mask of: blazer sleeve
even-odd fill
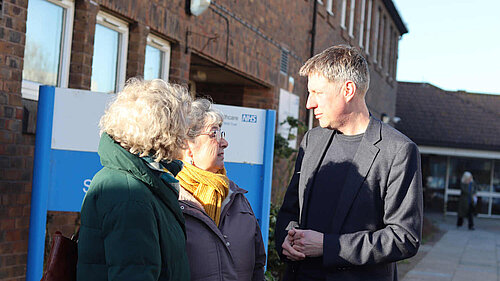
[[[135,201],[125,201],[117,204],[108,212],[104,215],[102,229],[103,227],[104,250],[106,254],[106,263],[108,266],[108,280],[158,280],[161,269],[161,258],[158,226],[152,206],[146,203]]]
[[[323,263],[325,267],[336,268],[364,265],[371,265],[392,262],[408,258],[416,254],[421,242],[423,215],[423,202],[420,157],[417,146],[413,142],[408,142],[396,153],[389,172],[384,201],[384,209],[383,222],[385,227],[376,231],[364,231],[342,234],[325,234],[323,248],[324,252]]]
[[[309,135],[309,130],[304,136],[300,145],[292,178],[289,184],[281,207],[278,213],[275,229],[275,248],[282,261],[288,261],[282,253],[282,244],[288,232],[286,229],[290,222],[294,221],[294,222],[298,223],[300,210],[299,209],[299,196],[298,191],[302,161],[307,144],[307,140]]]

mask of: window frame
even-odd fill
[[[127,56],[128,48],[129,28],[129,24],[125,21],[117,17],[103,11],[99,11],[96,17],[96,25],[99,24],[107,28],[114,30],[120,34],[119,39],[118,50],[117,52],[118,54],[116,71],[115,92],[116,93],[122,90],[125,84],[126,78]],[[94,36],[94,47],[95,45],[95,34]],[[93,68],[93,59],[91,68]]]
[[[347,10],[347,0],[342,0],[341,10],[341,14],[340,23],[341,28],[346,29]]]
[[[58,6],[64,9],[64,13],[61,32],[62,32],[61,47],[60,49],[58,73],[56,87],[68,88],[71,53],[75,5],[73,0],[42,0]],[[32,100],[38,101],[39,95],[39,87],[43,84],[36,82],[22,79],[21,86],[21,94],[22,98]],[[25,44],[24,48],[26,48]]]
[[[326,9],[327,13],[333,16],[334,15],[333,10],[333,0],[327,0],[326,5]]]
[[[354,38],[354,21],[356,5],[356,0],[350,0],[349,23],[349,36],[352,38]]]
[[[379,32],[381,21],[381,8],[379,5],[377,8],[376,6],[375,17],[375,26],[374,35],[373,54],[373,59],[374,63],[377,63],[378,61],[378,54],[379,36]]]
[[[372,12],[373,0],[368,0],[367,22],[366,35],[366,43],[365,41],[366,46],[365,50],[366,54],[370,54],[370,38],[371,30]]]
[[[386,64],[384,60],[386,56],[385,55],[386,48],[387,46],[386,37],[387,21],[388,23],[387,16],[382,11],[381,16],[382,14],[379,30],[378,52],[377,57],[378,55],[378,61],[380,64],[380,68],[385,68]]]
[[[365,24],[366,3],[366,0],[361,0],[361,12],[360,16],[361,16],[360,20],[359,37],[359,45],[362,49],[363,48],[364,42]]]
[[[170,42],[158,36],[153,34],[149,34],[147,37],[147,45],[159,49],[162,53],[161,61],[160,78],[168,82],[170,65],[171,50],[171,46]],[[144,62],[144,71],[145,71],[146,64]],[[146,60],[143,61],[145,62]]]

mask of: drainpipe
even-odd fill
[[[311,40],[310,57],[314,56],[315,42],[316,29],[317,9],[317,0],[312,0],[313,2],[313,14],[312,23],[311,36]],[[308,129],[312,129],[313,125],[313,110],[309,110],[308,119]]]

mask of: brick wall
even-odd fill
[[[73,27],[73,31],[70,66],[69,83],[69,88],[90,90],[91,84],[92,61],[94,37],[95,32],[96,16],[98,12],[98,6],[92,0],[77,0],[75,3],[75,11]]]
[[[350,0],[347,3],[346,29],[340,28],[342,1],[334,1],[333,11],[333,15],[326,12],[326,8],[322,5],[318,5],[318,15],[315,54],[332,45],[343,44],[347,44],[361,49],[369,64],[371,80],[370,84],[370,88],[367,94],[366,99],[369,109],[373,115],[380,119],[381,112],[394,117],[395,112],[395,103],[397,87],[397,83],[395,83],[394,75],[389,72],[389,65],[395,63],[396,56],[391,53],[389,31],[391,26],[396,30],[395,26],[388,15],[382,0],[373,0],[371,23],[371,32],[370,41],[372,53],[366,53],[366,41],[361,48],[359,43],[361,15],[361,5],[360,1],[356,1],[353,31],[354,37],[349,36]],[[377,43],[375,32],[376,19],[375,14],[379,6],[388,19],[384,29],[384,46],[379,45],[379,49],[384,55],[385,60],[383,65],[379,62],[375,62],[375,57],[373,53],[373,44]],[[368,21],[367,15],[364,22]],[[368,9],[366,5],[365,15]],[[366,27],[363,32],[366,34]],[[391,67],[391,70],[396,68]]]
[[[223,0],[212,1],[211,7],[199,17],[185,15],[184,9],[185,0],[121,0],[75,0],[75,8],[72,39],[69,79],[69,88],[90,89],[96,16],[99,11],[105,11],[126,21],[129,25],[128,59],[126,72],[127,78],[143,74],[144,55],[147,35],[153,33],[171,42],[170,81],[185,84],[189,83],[192,58],[195,55],[212,62],[220,68],[237,74],[251,82],[238,85],[218,85],[214,83],[197,83],[198,93],[211,95],[216,103],[246,106],[259,108],[278,109],[279,89],[288,87],[289,77],[294,79],[293,93],[301,98],[300,119],[306,121],[307,112],[304,107],[307,93],[306,79],[298,76],[298,70],[310,53],[313,0],[295,1],[284,0],[266,1],[249,0],[245,1]],[[27,7],[29,0],[10,0],[3,2],[4,13],[0,21],[0,237],[0,280],[24,280],[26,263],[36,114],[36,102],[21,99],[21,90]],[[352,39],[339,27],[340,1],[335,1],[334,15],[327,14],[324,7],[319,5],[316,40],[316,53],[333,44],[348,43],[356,45],[357,39]],[[367,98],[370,107],[375,113],[385,112],[391,115],[395,102],[395,87],[388,78],[384,69],[377,70],[371,58],[372,86]],[[79,214],[68,212],[48,212],[47,223],[47,241],[56,229],[69,236],[73,232],[79,223]],[[282,52],[289,52],[286,73],[280,73],[280,59]],[[275,174],[284,175],[283,167],[289,160],[275,162]],[[286,184],[274,180],[273,186]]]
[[[144,74],[145,53],[146,49],[146,43],[147,37],[149,33],[149,27],[141,23],[138,22],[130,26],[129,33],[128,56],[126,76],[128,77],[143,76]]]
[[[3,16],[0,20],[0,204],[0,280],[24,280],[26,264],[29,217],[30,207],[31,175],[33,163],[33,147],[34,139],[32,135],[22,135],[23,105],[20,92],[22,75],[24,51],[27,7],[27,1],[3,1]]]
[[[218,104],[222,104],[238,106],[243,106],[243,101],[242,94],[244,91],[244,87],[238,85],[232,86],[227,86],[215,84],[197,83],[196,88],[197,95],[203,97],[207,97],[207,96],[211,97],[214,103]]]

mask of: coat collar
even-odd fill
[[[183,230],[185,231],[184,224],[184,219],[178,205],[178,190],[172,185],[164,181],[149,168],[146,162],[138,156],[131,153],[122,147],[110,137],[107,133],[103,133],[99,145],[98,152],[103,166],[109,168],[124,171],[141,181],[170,209],[180,224]],[[175,167],[177,165],[168,165],[167,168],[175,176],[179,169]]]
[[[299,208],[300,212],[299,217],[299,224],[303,221],[301,216],[305,213],[303,211],[305,208],[304,203],[305,201],[307,206],[309,192],[308,192],[311,188],[315,175],[324,156],[326,151],[331,143],[335,132],[334,130],[325,129],[321,129],[319,133],[315,138],[320,140],[314,143],[316,144],[310,153],[305,154],[302,163],[301,172],[298,195],[299,193]]]
[[[370,120],[357,151],[353,159],[352,164],[347,173],[345,182],[341,192],[338,205],[334,215],[334,219],[332,223],[333,233],[337,233],[340,229],[360,188],[372,165],[380,149],[376,145],[381,139],[381,131],[382,125],[380,121],[370,115]],[[311,152],[304,158],[301,170],[301,184],[299,184],[299,196],[300,216],[302,222],[304,215],[303,209],[307,209],[309,195],[315,176],[333,138],[335,131],[324,129],[317,137],[319,140]]]
[[[213,220],[206,213],[203,207],[195,197],[183,188],[181,186],[180,191],[179,203],[181,209],[184,214],[192,217],[198,220],[206,226],[214,234],[218,237],[224,246],[229,253],[232,260],[234,260],[231,251],[229,247],[226,243],[224,236]],[[221,213],[221,224],[222,226],[222,221],[231,206],[234,202],[235,197],[239,194],[243,195],[248,192],[246,190],[239,187],[232,181],[230,181],[230,188],[231,192],[229,201]]]

